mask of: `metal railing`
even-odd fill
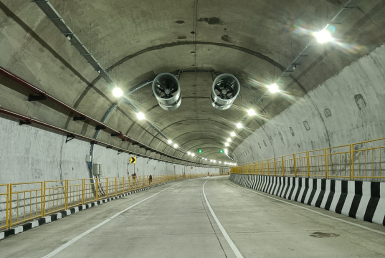
[[[39,218],[77,206],[107,198],[116,196],[124,193],[142,189],[151,186],[164,183],[170,181],[180,180],[190,178],[204,177],[207,174],[187,174],[185,175],[156,175],[152,176],[152,181],[150,181],[149,176],[125,177],[119,177],[75,179],[47,181],[20,183],[4,184],[0,184],[0,231],[7,229],[30,220]]]
[[[330,178],[352,180],[358,179],[365,180],[365,179],[383,181],[385,178],[385,173],[383,170],[383,158],[385,154],[385,137],[377,139],[339,146],[296,153],[274,158],[248,163],[233,167],[229,170],[234,174],[250,174],[289,177]]]

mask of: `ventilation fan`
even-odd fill
[[[153,92],[161,108],[168,111],[175,110],[180,106],[181,102],[180,85],[177,78],[173,74],[167,73],[160,74],[154,79],[152,87]]]
[[[222,110],[226,110],[231,106],[235,99],[238,95],[240,91],[240,84],[237,78],[230,74],[222,74],[217,76],[214,81],[212,87],[212,91],[211,98],[213,107]]]

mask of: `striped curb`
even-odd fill
[[[328,210],[354,218],[383,225],[385,226],[385,182],[347,181],[331,179],[301,178],[268,176],[258,175],[231,174],[229,179],[235,183],[255,190],[260,191],[287,199],[299,202]]]

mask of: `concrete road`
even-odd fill
[[[331,212],[268,195],[262,195],[258,192],[235,185],[226,177],[187,180],[177,183],[172,183],[122,198],[70,216],[66,218],[28,231],[7,239],[0,241],[0,257],[149,257],[304,257],[385,257],[385,227],[353,219]],[[206,202],[206,197],[212,211]],[[204,193],[202,189],[205,182]]]

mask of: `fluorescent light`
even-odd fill
[[[186,153],[189,155],[191,155],[191,152],[189,151]]]
[[[138,119],[141,120],[145,119],[145,115],[141,112],[140,112],[136,114]]]
[[[270,85],[269,84],[268,88],[271,93],[275,93],[279,91],[278,85],[275,83]]]
[[[238,123],[236,124],[237,128],[242,128],[244,126],[240,123]]]
[[[333,39],[331,35],[328,31],[324,29],[324,30],[318,32],[314,32],[313,34],[315,38],[316,38],[319,43],[324,43],[332,41]]]
[[[176,144],[173,145],[174,148],[178,148],[178,145]]]
[[[255,111],[253,109],[249,109],[247,112],[249,116],[253,116],[256,115]]]
[[[229,143],[227,142],[226,141],[225,146],[229,146]]]
[[[194,153],[190,153],[192,154],[190,155],[194,157],[196,155]]]
[[[233,140],[230,138],[228,138],[227,141],[230,142]]]
[[[112,92],[115,97],[121,97],[123,94],[123,92],[120,88],[116,87],[115,87]]]
[[[236,135],[235,132],[231,132],[231,134],[230,132],[231,136],[235,136]]]
[[[171,144],[172,142],[173,141],[169,139],[168,142],[168,144]]]

